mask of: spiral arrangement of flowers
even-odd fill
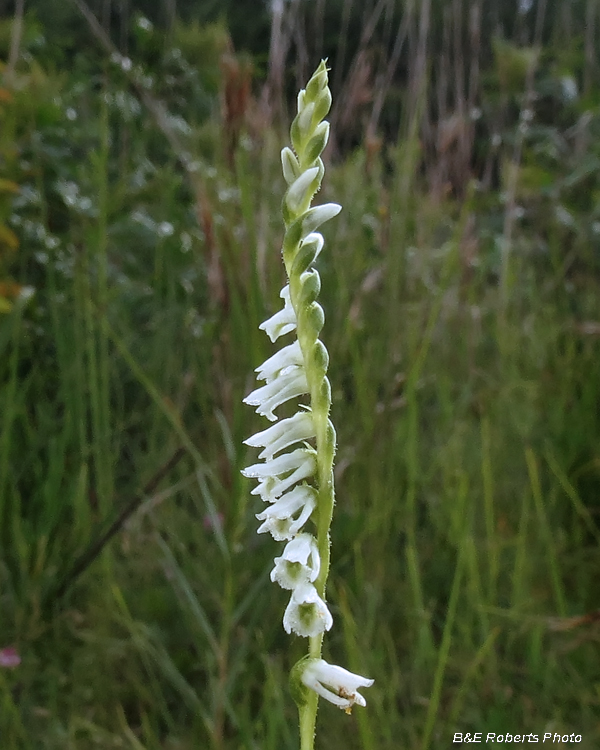
[[[372,681],[325,662],[321,657],[323,633],[332,627],[333,620],[324,598],[330,555],[329,531],[334,503],[333,463],[336,439],[333,425],[330,419],[331,391],[327,373],[329,359],[327,350],[319,338],[324,322],[324,311],[317,301],[321,285],[319,273],[313,265],[325,243],[318,227],[339,213],[342,207],[334,203],[310,207],[325,173],[321,154],[329,138],[329,123],[324,120],[331,106],[326,63],[322,62],[298,98],[298,112],[289,130],[293,149],[286,147],[281,152],[283,174],[288,186],[282,205],[285,232],[282,251],[288,282],[280,292],[284,307],[260,326],[273,342],[289,334],[295,334],[294,341],[283,347],[256,369],[258,379],[266,382],[243,399],[275,424],[244,441],[250,446],[263,448],[258,458],[265,461],[244,469],[243,475],[259,480],[254,492],[268,505],[257,517],[262,523],[257,532],[269,532],[276,541],[288,541],[271,574],[272,580],[292,593],[283,618],[284,630],[310,639],[309,654],[292,669],[292,691],[299,707],[302,750],[312,748],[318,694],[349,712],[355,703],[366,705],[357,688],[371,685]],[[279,420],[273,411],[292,399],[305,399],[293,416]]]

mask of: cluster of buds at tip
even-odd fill
[[[256,368],[257,378],[265,383],[243,399],[274,424],[244,441],[248,446],[263,448],[258,458],[263,461],[241,471],[245,476],[259,481],[252,493],[261,496],[267,508],[256,516],[262,522],[258,533],[270,532],[275,540],[287,542],[281,556],[276,558],[270,578],[292,594],[283,619],[285,631],[305,637],[318,637],[331,628],[333,620],[324,599],[326,570],[322,570],[321,561],[324,552],[328,558],[328,532],[333,506],[333,460],[335,449],[335,432],[329,417],[331,390],[326,374],[329,360],[327,350],[319,338],[324,321],[324,312],[317,300],[321,285],[319,273],[313,265],[325,243],[317,228],[341,211],[341,206],[333,203],[312,207],[311,203],[325,174],[321,154],[329,139],[329,123],[324,120],[331,106],[326,66],[323,61],[298,98],[298,113],[292,124],[290,133],[293,150],[286,146],[281,153],[283,174],[288,186],[282,207],[285,229],[282,253],[288,280],[280,294],[284,306],[260,326],[272,341],[293,334],[293,340]],[[330,700],[333,693],[322,685],[328,684],[310,672],[304,684]],[[289,418],[279,420],[275,411],[291,400],[297,401],[297,412]],[[332,702],[344,708],[348,708],[348,699],[337,694]],[[350,675],[339,667],[325,665],[331,670]],[[317,531],[317,536],[307,529],[311,523]],[[362,698],[355,695],[351,702],[361,702]],[[359,684],[371,684],[358,676]]]

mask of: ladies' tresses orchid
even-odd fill
[[[315,437],[313,420],[310,412],[303,411],[297,413],[292,417],[278,422],[268,429],[256,434],[245,441],[247,445],[255,447],[264,447],[263,451],[259,454],[259,458],[270,460],[275,454],[297,442],[304,441]]]
[[[320,597],[315,587],[309,583],[300,583],[293,589],[291,598],[284,614],[283,625],[288,634],[293,632],[305,637],[322,637],[323,631],[331,629],[333,622],[332,617],[326,605]]]
[[[296,329],[297,322],[295,313],[290,298],[289,286],[284,286],[279,296],[284,299],[285,304],[284,309],[278,312],[258,327],[265,331],[273,343],[281,336]]]
[[[260,326],[274,343],[283,335],[296,332],[296,338],[256,368],[257,378],[266,382],[243,399],[275,424],[245,440],[248,446],[263,448],[258,458],[265,461],[247,468],[241,473],[260,482],[251,494],[258,494],[269,506],[256,516],[262,523],[258,532],[270,532],[276,541],[288,541],[282,555],[276,558],[270,578],[292,594],[283,619],[284,630],[310,639],[310,653],[292,669],[291,685],[300,713],[301,750],[313,750],[318,695],[349,712],[354,703],[364,706],[365,701],[356,688],[370,686],[372,681],[321,660],[323,633],[332,627],[333,619],[325,601],[325,589],[330,560],[329,533],[334,501],[333,464],[335,449],[335,432],[330,419],[331,389],[326,374],[330,357],[319,336],[324,323],[324,313],[317,300],[320,290],[320,277],[313,265],[325,243],[317,227],[338,214],[342,207],[333,203],[311,207],[312,199],[320,187],[325,170],[321,155],[329,136],[329,123],[324,120],[331,105],[326,64],[322,62],[298,98],[298,112],[290,131],[293,150],[286,146],[281,153],[283,174],[288,186],[282,206],[285,229],[282,253],[289,282],[282,290],[283,307]],[[279,421],[275,412],[288,401],[305,397],[309,397],[293,416]],[[312,533],[304,528],[312,522]]]
[[[257,389],[246,397],[245,402],[257,407],[256,412],[274,422],[278,418],[273,414],[273,410],[290,399],[307,393],[309,388],[304,367],[290,363],[279,370],[276,376],[265,385]]]
[[[349,711],[355,703],[361,706],[366,706],[365,698],[356,691],[360,687],[369,687],[373,684],[373,680],[356,675],[341,667],[332,665],[321,659],[312,659],[307,661],[301,679],[305,686],[314,690],[320,695],[344,710]]]
[[[274,559],[275,566],[271,573],[271,580],[278,583],[282,588],[294,590],[302,583],[312,582],[317,578],[320,567],[320,559],[316,540],[311,534],[303,533],[293,538],[286,546],[282,556]]]
[[[307,521],[316,506],[316,490],[307,484],[301,484],[279,498],[264,511],[256,515],[257,519],[264,522],[258,529],[258,533],[270,532],[276,541],[290,540],[294,538]]]
[[[315,451],[310,448],[300,448],[288,454],[284,454],[265,463],[252,465],[243,471],[244,476],[251,478],[257,478],[261,480],[259,484],[251,493],[260,495],[265,502],[273,502],[292,486],[302,480],[314,475],[317,464]],[[281,474],[286,474],[282,479]]]

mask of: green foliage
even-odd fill
[[[496,69],[501,89],[507,94],[521,93],[525,90],[528,73],[535,67],[539,53],[538,49],[518,47],[497,36],[492,41],[492,47],[494,52]]]
[[[12,298],[19,296],[20,286],[8,278],[7,270],[19,245],[18,237],[6,223],[10,212],[12,196],[20,190],[18,185],[12,178],[11,169],[13,158],[12,132],[10,110],[13,99],[9,89],[0,88],[0,125],[2,129],[0,139],[0,283],[0,315],[7,313],[12,309]]]
[[[231,167],[225,161],[214,93],[214,59],[197,79],[157,41],[140,54],[171,112],[186,117],[179,133],[190,153],[201,140],[205,149],[190,180],[120,70],[99,58],[86,60],[55,46],[49,64],[21,61],[18,82],[0,116],[0,170],[20,191],[1,195],[1,220],[21,243],[1,273],[36,291],[0,319],[0,649],[13,644],[23,660],[17,668],[0,667],[0,732],[2,750],[121,748],[295,749],[295,709],[285,675],[303,653],[299,642],[289,650],[280,615],[286,600],[268,582],[273,547],[255,534],[257,506],[238,470],[249,462],[241,441],[260,427],[241,399],[252,387],[252,368],[271,351],[257,325],[281,303],[279,200],[284,191],[277,136],[269,130],[240,139]],[[454,731],[581,732],[586,750],[598,747],[599,661],[597,638],[600,460],[598,274],[598,92],[582,93],[580,59],[545,47],[535,81],[534,117],[520,136],[518,115],[501,121],[496,184],[470,191],[461,205],[429,195],[421,178],[419,142],[414,134],[377,156],[361,148],[330,168],[320,199],[345,205],[320,257],[334,421],[339,430],[329,602],[336,624],[326,657],[375,678],[367,710],[348,716],[324,705],[318,720],[323,748],[448,748]],[[78,559],[140,491],[142,507],[61,599],[56,593]],[[506,307],[500,305],[498,288],[507,204],[503,191],[514,175],[516,208],[508,261]],[[182,445],[186,454],[154,490],[141,491]],[[500,104],[483,94],[482,142]],[[573,76],[578,96],[566,97],[562,76]],[[197,28],[218,47],[220,31]],[[47,2],[47,9],[68,15],[66,3]],[[514,160],[515,145],[522,135],[522,160]]]

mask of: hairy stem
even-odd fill
[[[300,750],[314,750],[314,743],[316,723],[316,719],[318,704],[318,696],[316,692],[310,690],[307,701],[299,711],[300,721],[299,719],[300,731]],[[322,641],[321,636],[317,639]]]

